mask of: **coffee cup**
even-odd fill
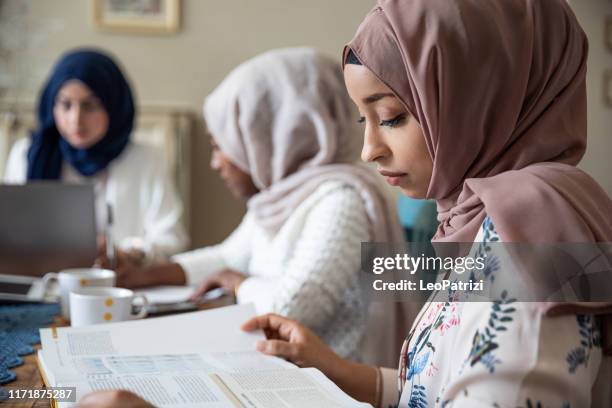
[[[53,281],[56,281],[59,289],[59,293],[62,317],[67,320],[70,319],[70,310],[69,295],[71,291],[85,287],[111,287],[115,285],[116,279],[116,275],[114,271],[105,269],[93,268],[76,268],[63,270],[58,273],[53,272],[45,274],[42,280],[45,288]]]
[[[74,290],[70,294],[70,318],[72,327],[79,327],[102,323],[116,322],[139,319],[146,317],[148,310],[148,303],[147,298],[143,295],[139,295],[128,289],[109,287],[86,287]],[[136,313],[133,312],[134,306],[140,306],[140,310]]]

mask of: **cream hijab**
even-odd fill
[[[326,180],[339,180],[355,187],[364,201],[369,218],[370,238],[375,241],[397,241],[403,238],[392,202],[388,200],[381,186],[381,180],[369,169],[357,163],[363,135],[357,123],[358,118],[346,91],[339,63],[309,48],[290,48],[266,52],[238,66],[228,76],[204,101],[204,115],[209,130],[222,151],[239,167],[250,175],[260,192],[248,201],[248,210],[255,214],[256,221],[271,234],[275,234],[295,209]]]
[[[370,12],[344,51],[352,50],[358,59],[394,91],[421,125],[434,166],[428,196],[437,200],[440,225],[434,241],[472,242],[486,214],[491,218],[504,242],[612,242],[612,200],[594,180],[576,167],[585,152],[587,135],[585,78],[588,45],[586,37],[565,0],[526,0],[504,1],[460,0],[379,0],[377,6]],[[581,303],[572,305],[546,305],[547,313],[611,312],[612,304]]]

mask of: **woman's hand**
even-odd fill
[[[110,391],[100,391],[91,393],[84,396],[79,402],[79,407],[82,408],[153,408],[155,407],[136,395],[128,391],[122,390],[112,390]]]
[[[351,362],[340,357],[310,330],[297,322],[275,314],[268,314],[250,319],[240,327],[245,331],[253,331],[262,328],[268,340],[257,342],[257,350],[266,354],[284,358],[301,367],[315,367],[321,371],[348,394],[360,401],[366,401],[377,407],[378,402],[377,386],[379,371],[376,367]]]
[[[115,269],[117,282],[117,287],[132,288],[136,288],[156,285],[160,284],[155,273],[151,272],[150,268],[139,263],[132,262],[126,259],[122,259],[117,265]]]
[[[186,275],[182,268],[179,264],[167,262],[148,265],[143,265],[143,262],[126,255],[122,252],[117,252],[118,255],[116,264],[113,268],[106,258],[98,258],[94,266],[99,268],[112,269],[116,272],[116,286],[126,288],[136,288],[159,285],[186,285]]]
[[[316,367],[333,380],[337,378],[349,362],[343,359],[336,354],[318,337],[311,331],[297,322],[275,314],[268,314],[250,319],[240,327],[245,331],[263,330],[268,340],[257,342],[257,350],[266,354],[284,358],[301,367]]]
[[[195,301],[207,292],[216,288],[223,288],[228,294],[234,294],[242,282],[247,279],[247,275],[241,273],[228,268],[226,268],[208,277],[204,281],[191,296],[191,300]]]

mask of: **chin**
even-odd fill
[[[422,192],[414,189],[404,187],[400,187],[401,190],[403,194],[411,198],[416,199],[422,200],[427,198],[426,196],[426,192]]]
[[[73,148],[78,149],[86,149],[91,147],[97,142],[96,140],[80,138],[66,138],[66,140]]]
[[[229,185],[226,185],[227,188],[232,196],[233,197],[236,199],[242,199],[244,196],[241,191],[237,188],[233,186]]]

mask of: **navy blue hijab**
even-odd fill
[[[98,51],[90,49],[78,49],[65,54],[55,66],[41,94],[38,109],[38,127],[32,134],[32,143],[27,155],[28,163],[27,180],[59,179],[64,160],[84,176],[91,176],[106,168],[110,162],[119,156],[129,142],[134,120],[135,112],[132,95],[128,82],[118,67],[110,57]],[[103,139],[87,149],[77,149],[72,147],[60,134],[56,126],[53,114],[56,97],[63,84],[71,80],[78,80],[85,84],[100,100],[109,117],[109,127]]]

